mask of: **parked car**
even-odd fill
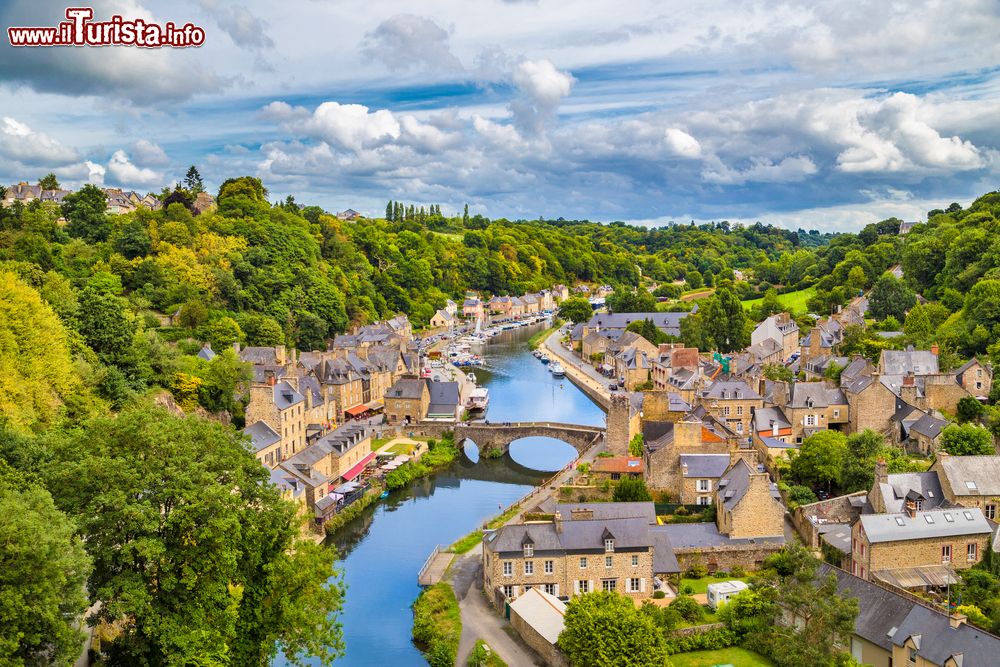
[[[618,384],[616,383],[610,383],[608,387],[609,391],[614,391],[618,390]]]

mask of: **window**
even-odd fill
[[[611,556],[606,556],[605,559],[605,567],[610,569],[613,565],[613,557]]]
[[[699,496],[697,499],[697,504],[701,506],[706,506],[711,504],[711,498],[708,496]]]
[[[533,575],[533,561],[524,561],[524,575]]]
[[[951,545],[943,545],[941,550],[942,554],[941,561],[942,559],[942,563],[947,563],[951,562],[951,557],[952,553],[951,549]]]
[[[865,543],[861,542],[859,546],[860,556],[864,558],[865,552]]]
[[[742,391],[738,390],[735,393],[735,398],[738,399],[742,399]]]
[[[697,490],[700,492],[707,492],[711,491],[711,480],[707,479],[699,479],[697,485]]]
[[[835,418],[839,418],[840,416],[840,410],[835,408],[833,412],[834,419]]]
[[[910,664],[917,665],[917,650],[914,648],[908,648],[908,661]]]
[[[805,426],[815,426],[817,422],[816,419],[816,415],[810,414],[805,416]]]
[[[737,433],[743,433],[743,423],[741,422],[736,422],[735,425],[735,429]]]
[[[582,556],[579,560],[579,567],[584,570],[587,566],[587,558]]]
[[[632,565],[634,567],[638,567],[639,563],[639,556],[634,554],[631,559]]]
[[[544,592],[550,595],[557,595],[557,584],[544,584],[543,587]]]
[[[971,562],[975,562],[977,560],[978,552],[978,547],[977,543],[968,543],[967,546],[967,561]]]
[[[724,416],[728,416],[730,413],[730,408],[729,406],[725,406],[723,409],[723,414]]]
[[[533,557],[533,544],[523,544],[523,551],[524,557],[529,558]]]
[[[503,576],[512,576],[513,570],[513,565],[511,561],[503,561]]]
[[[614,539],[609,538],[604,540],[605,550],[607,552],[614,552]]]
[[[606,579],[602,581],[602,590],[605,592],[616,592],[616,583],[617,583],[615,579]]]
[[[590,582],[587,580],[579,580],[577,584],[578,586],[578,590],[580,594],[585,594],[589,592],[589,586]]]
[[[505,585],[503,588],[505,598],[512,598],[514,595],[514,587],[511,585]]]
[[[629,578],[629,584],[628,588],[629,592],[640,592],[641,583],[639,578]]]
[[[544,572],[547,574],[552,574],[554,570],[554,561],[550,560],[546,560],[544,563]]]
[[[996,504],[987,504],[985,507],[985,514],[986,518],[993,520],[996,516]]]
[[[743,414],[743,406],[737,406],[736,410],[736,414],[739,416],[742,416]]]

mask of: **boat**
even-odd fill
[[[380,494],[380,499],[384,499],[388,497],[389,496],[389,492],[387,489]]]
[[[540,361],[544,364],[548,364],[550,362],[550,358],[545,354],[544,353],[539,357]]]
[[[487,409],[489,401],[489,393],[487,387],[478,387],[471,392],[466,405],[467,409],[471,412],[483,412]]]
[[[534,350],[532,354],[536,359],[540,359],[542,355],[542,353],[540,350],[536,349],[537,350]]]
[[[468,380],[474,384],[478,381],[474,373],[470,372],[466,376]]]
[[[550,370],[554,377],[565,377],[565,372],[564,367],[559,362],[555,362],[550,366]]]

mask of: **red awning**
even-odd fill
[[[360,405],[354,406],[345,410],[346,414],[352,417],[356,417],[362,415],[370,409],[366,405],[362,404]]]
[[[343,479],[347,481],[351,481],[357,477],[371,460],[377,455],[374,451],[365,457],[365,458],[342,475]]]

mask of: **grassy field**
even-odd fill
[[[816,291],[814,287],[778,295],[779,302],[789,310],[793,314],[802,314],[808,311],[807,304],[808,300],[814,296]],[[759,298],[742,302],[744,309],[748,310],[762,302],[764,298]]]
[[[690,585],[693,589],[694,594],[703,593],[707,593],[707,586],[712,583],[736,580],[746,581],[746,578],[733,577],[729,576],[723,577],[713,577],[708,576],[698,579],[682,578],[680,586],[682,592],[686,586]]]
[[[680,300],[685,301],[690,301],[708,297],[714,293],[715,289],[713,288],[701,288],[693,290],[689,290],[681,294]]]
[[[771,667],[775,664],[769,659],[755,652],[737,647],[732,647],[726,649],[690,652],[671,655],[670,660],[675,667],[713,667],[717,665],[732,665],[736,667]]]
[[[388,452],[398,456],[399,455],[407,455],[411,454],[414,448],[414,445],[407,443],[400,442],[394,445],[387,450]]]

